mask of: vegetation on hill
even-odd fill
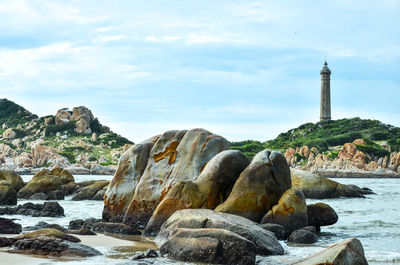
[[[362,138],[367,141],[367,145],[358,149],[381,156],[389,152],[379,144],[385,144],[390,147],[390,151],[400,151],[400,128],[385,124],[377,120],[354,118],[350,119],[344,119],[328,121],[323,121],[315,123],[307,123],[300,126],[285,133],[281,133],[276,139],[264,142],[254,141],[250,140],[231,143],[232,149],[240,150],[246,154],[250,158],[254,156],[257,152],[266,148],[283,151],[290,147],[294,148],[303,146],[316,147],[321,152],[328,151],[330,147],[337,146]]]
[[[31,120],[37,118],[37,116],[31,113],[25,109],[21,106],[7,99],[0,99],[0,125],[4,123],[8,125],[9,126],[17,126],[17,125]]]

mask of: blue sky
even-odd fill
[[[54,114],[59,108],[86,105],[102,122],[135,143],[170,129],[186,129],[202,127],[234,141],[247,139],[266,140],[306,122],[315,122],[319,120],[320,70],[326,58],[331,70],[332,115],[334,119],[352,117],[371,118],[400,127],[400,0],[373,1],[365,0],[310,1],[113,1],[39,1],[1,0],[0,5],[0,98],[8,98],[40,116]]]

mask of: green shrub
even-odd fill
[[[75,126],[75,121],[71,121],[67,123],[62,125],[49,125],[45,127],[46,129],[46,130],[45,136],[48,136],[52,134],[56,134],[57,132],[61,132],[65,131],[74,132]]]
[[[71,164],[76,163],[75,155],[71,152],[67,151],[61,151],[63,152],[59,152],[59,154],[65,157]]]

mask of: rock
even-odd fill
[[[159,256],[157,252],[155,250],[149,249],[147,251],[140,254],[135,255],[132,259],[131,257],[132,260],[137,260],[151,258],[157,258]]]
[[[61,109],[57,111],[55,118],[55,124],[58,125],[63,125],[69,122],[70,122],[71,115],[68,110],[69,109]]]
[[[264,223],[260,225],[260,227],[273,233],[275,233],[274,234],[278,240],[282,240],[286,238],[285,235],[285,228],[281,225],[273,223]]]
[[[58,167],[54,167],[50,172],[51,175],[57,176],[60,178],[63,185],[67,184],[71,182],[75,182],[75,180],[74,178],[68,170]]]
[[[265,150],[258,153],[253,159],[249,166],[241,173],[232,190],[227,200],[218,206],[215,210],[220,212],[229,213],[242,216],[256,222],[260,222],[263,216],[275,205],[286,190],[291,188],[290,170],[285,158],[280,152]]]
[[[98,192],[100,191],[108,185],[109,185],[110,181],[98,181],[93,184],[83,188],[80,191],[79,189],[78,193],[71,199],[76,201],[79,200],[93,200]],[[96,198],[101,200],[103,199],[102,197],[98,198],[98,197]]]
[[[324,199],[329,198],[334,198],[342,196],[347,197],[364,197],[362,189],[354,185],[349,185],[341,184],[337,182],[327,178],[319,176],[310,172],[292,169],[291,175],[293,188],[297,188],[301,190],[304,194],[306,198]]]
[[[199,208],[214,209],[228,197],[232,187],[242,171],[247,167],[249,163],[246,157],[240,151],[232,150],[223,151],[212,158],[206,165],[204,169],[195,181],[181,181],[174,185],[157,207],[147,225],[144,232],[145,235],[156,235],[162,225],[175,211],[188,208],[195,209]]]
[[[17,168],[28,168],[32,167],[32,160],[29,154],[25,152],[23,153],[14,159],[14,163]]]
[[[182,181],[192,181],[196,179],[208,161],[218,153],[229,148],[229,142],[222,137],[213,134],[203,129],[193,129],[189,131],[169,131],[160,136],[153,139],[154,145],[146,141],[143,147],[143,153],[124,154],[120,161],[115,177],[116,181],[112,181],[110,190],[106,192],[105,199],[105,208],[103,212],[103,218],[107,220],[119,216],[123,216],[123,222],[134,227],[144,228],[156,208],[160,202],[177,182]],[[144,159],[143,164],[136,164],[137,158]],[[146,155],[149,146],[151,148],[147,159],[140,154]],[[127,151],[132,153],[135,149],[135,145]],[[143,170],[143,165],[145,165],[144,173],[139,172]],[[133,160],[128,160],[131,156]],[[136,166],[139,166],[137,171]]]
[[[97,133],[94,132],[93,134],[92,132],[91,141],[97,142]]]
[[[307,244],[312,244],[316,242],[317,241],[317,237],[316,234],[311,231],[307,229],[296,229],[298,230],[294,230],[290,235],[288,239],[288,242],[294,243]]]
[[[47,169],[44,169],[33,176],[33,177],[18,193],[18,197],[21,198],[28,198],[34,194],[37,193],[43,193],[47,194],[48,192],[56,190],[60,190],[62,185],[62,179],[57,176],[52,175]]]
[[[308,225],[314,226],[318,228],[321,226],[333,225],[334,224],[338,221],[338,216],[334,209],[329,206],[328,204],[322,203],[315,203],[317,204],[313,204],[307,205]]]
[[[11,187],[7,185],[1,184],[0,185],[0,205],[16,205],[17,203],[17,192]]]
[[[1,218],[0,216],[0,233],[3,234],[17,234],[21,233],[22,229],[22,227],[21,225],[16,223],[11,220],[5,218]]]
[[[348,143],[344,144],[342,149],[338,154],[338,158],[341,158],[347,160],[351,160],[356,153],[357,149],[356,145],[351,143]]]
[[[90,124],[94,119],[94,117],[91,111],[87,108],[83,106],[78,106],[80,107],[74,107],[73,109],[73,113],[71,117],[71,121],[76,121],[75,126],[76,124],[76,129],[74,130],[78,133],[92,134],[92,131],[90,128]]]
[[[57,153],[56,149],[55,149],[51,147],[37,144],[33,146],[31,150],[32,160],[32,166],[35,167],[40,167],[47,164],[52,164],[50,165],[62,167],[64,168],[70,166],[70,162],[64,157]]]
[[[120,223],[102,222],[95,222],[97,223],[93,223],[91,227],[91,231],[98,232],[103,232],[119,234],[134,235],[140,235],[141,233],[140,231],[136,230],[125,224]]]
[[[47,194],[40,192],[38,193],[36,193],[29,197],[29,200],[47,200],[48,197]]]
[[[178,229],[172,237],[171,237],[161,246],[160,251],[161,255],[180,261],[191,262],[196,262],[218,264],[255,264],[256,248],[254,243],[232,232],[223,229],[208,228],[204,229]]]
[[[47,193],[47,197],[46,200],[64,200],[65,195],[63,191],[61,190],[53,190],[55,191],[50,191]]]
[[[39,230],[47,228],[51,228],[59,230],[63,232],[67,231],[66,230],[65,228],[57,224],[51,224],[41,221],[42,222],[38,222],[35,226],[29,226],[24,228],[24,231],[32,231]]]
[[[256,223],[248,219],[238,216],[205,209],[186,209],[175,212],[163,225],[157,237],[160,241],[173,235],[175,229],[180,228],[191,228],[195,229],[206,228],[216,228],[228,230],[241,236],[249,240],[255,244],[257,248],[257,254],[264,255],[283,255],[283,249],[273,233],[262,228]]]
[[[353,144],[356,145],[366,145],[366,142],[362,139],[357,139],[353,141]]]
[[[46,202],[42,204],[34,204],[30,202],[29,202],[22,205],[18,205],[17,207],[10,207],[0,208],[0,215],[5,214],[12,214],[29,215],[35,217],[59,217],[64,216],[64,209],[60,206],[58,202]]]
[[[45,125],[49,125],[53,124],[53,119],[54,121],[53,117],[47,117],[45,118],[44,119],[44,123]]]
[[[78,230],[66,230],[65,232],[70,234],[83,235],[95,235],[97,234],[93,232],[88,229],[80,229]]]
[[[100,219],[92,218],[88,218],[84,220],[80,219],[74,220],[72,220],[69,222],[68,229],[71,230],[89,229],[91,228],[94,223],[102,222],[102,220]]]
[[[7,247],[12,245],[12,241],[8,238],[4,237],[0,237],[0,247]]]
[[[366,165],[366,161],[367,157],[363,152],[359,151],[358,150],[354,156],[353,156],[352,160],[355,166],[360,169],[364,169],[365,165]]]
[[[3,169],[1,170],[0,171],[0,183],[2,183],[10,186],[16,190],[17,191],[19,191],[24,185],[24,183],[22,179],[18,174],[13,171],[9,170],[5,170]]]
[[[2,135],[4,139],[14,139],[16,137],[16,133],[10,128],[6,129],[3,133],[3,135]]]
[[[290,189],[285,191],[285,192],[280,199],[277,205],[273,206],[271,210],[263,217],[261,223],[275,223],[284,226],[287,235],[291,234],[295,230],[302,227],[307,226],[308,222],[306,203],[304,195],[302,191],[298,189]]]
[[[367,265],[368,263],[364,255],[364,251],[361,243],[358,239],[354,238],[350,238],[340,243],[333,245],[322,251],[295,264],[298,265],[321,264],[329,264],[352,265]]]

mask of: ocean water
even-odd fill
[[[363,245],[366,257],[369,263],[373,265],[394,264],[400,264],[400,179],[334,179],[342,184],[352,184],[370,188],[377,194],[369,195],[365,198],[343,198],[319,200],[313,199],[307,199],[307,204],[322,202],[326,203],[333,207],[339,216],[338,222],[332,226],[322,227],[318,242],[311,245],[288,245],[282,241],[285,251],[285,256],[258,257],[258,264],[291,264],[300,259],[311,255],[331,245],[352,237],[358,238]],[[31,217],[16,215],[6,215],[5,218],[13,218],[24,227],[34,225],[40,221],[59,224],[67,227],[69,220],[90,218],[101,218],[103,206],[103,201],[71,201],[71,196],[58,202],[64,209],[66,216],[61,218],[41,217]],[[139,243],[152,239],[137,237],[130,247],[111,247],[103,246],[95,247],[105,255],[103,256],[82,260],[64,261],[48,259],[48,262],[35,264],[78,264],[82,265],[103,264],[138,264],[139,262],[128,260],[138,251],[142,251]],[[75,177],[76,181],[111,179],[111,176],[88,175]],[[158,259],[152,264],[186,264],[178,262],[173,262],[166,259]],[[19,200],[18,204],[23,204],[30,200]],[[23,176],[25,182],[33,176]],[[30,201],[36,203],[43,203],[43,201]]]

